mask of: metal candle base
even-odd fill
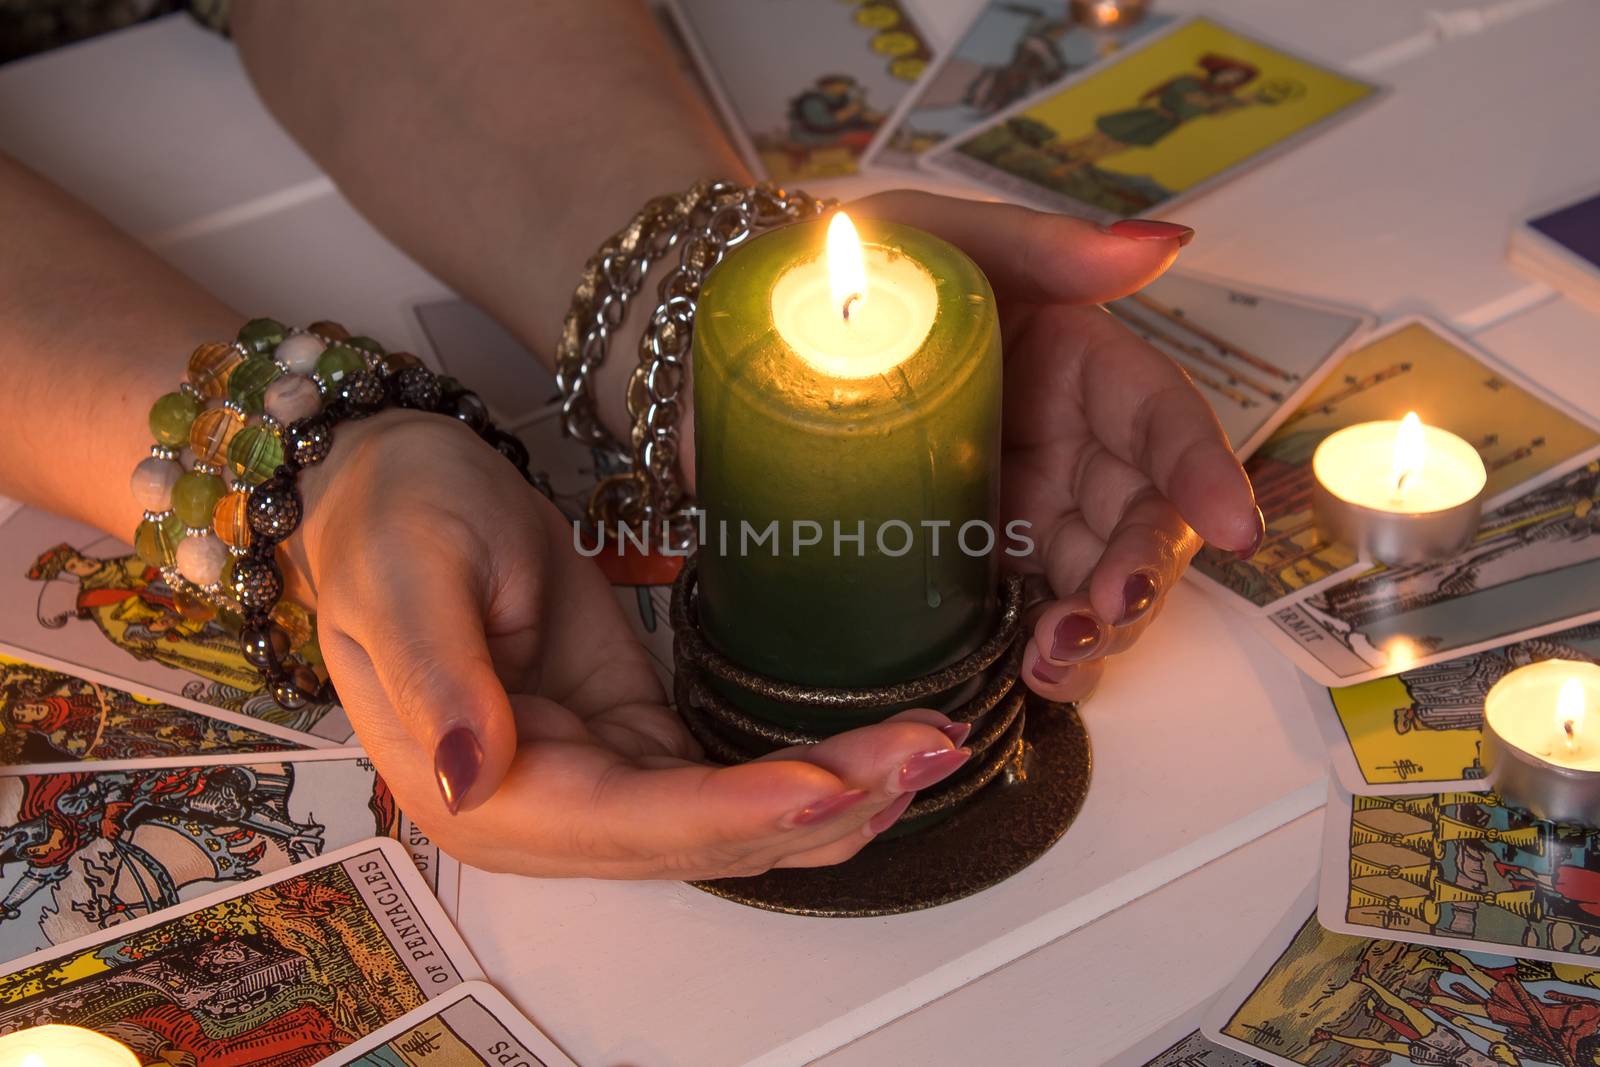
[[[1313,482],[1313,511],[1318,531],[1325,541],[1344,544],[1354,548],[1363,558],[1390,565],[1418,564],[1452,557],[1470,543],[1478,528],[1481,515],[1481,495],[1455,507],[1434,512],[1410,513],[1382,511],[1346,501],[1332,493],[1319,482]]]
[[[919,794],[898,827],[843,864],[828,868],[775,870],[756,877],[691,883],[704,890],[747,905],[796,914],[843,917],[903,913],[957,900],[1002,881],[1041,856],[1071,825],[1087,792],[1090,764],[1088,738],[1074,707],[1038,699],[1017,682],[1027,632],[1022,625],[1022,580],[1008,577],[1002,590],[1002,609],[995,630],[971,655],[943,670],[896,685],[857,689],[808,687],[777,681],[744,671],[708,646],[695,612],[695,560],[690,559],[675,584],[672,603],[676,703],[686,723],[712,759],[725,763],[743,762],[782,747],[819,741],[823,736],[785,728],[751,717],[720,696],[708,683],[712,678],[774,701],[802,707],[888,714],[895,708],[949,693],[979,678],[976,694],[946,714],[974,727],[967,743],[975,757],[951,778]]]
[[[1488,781],[1506,804],[1523,809],[1542,820],[1600,829],[1600,773],[1556,767],[1509,744],[1486,722],[1484,727],[1481,757]]]

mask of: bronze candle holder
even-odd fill
[[[824,735],[784,727],[746,713],[716,690],[714,682],[783,705],[820,711],[859,713],[858,722],[885,718],[904,707],[935,703],[971,688],[972,694],[944,711],[952,720],[973,725],[967,744],[974,757],[952,777],[918,794],[899,824],[848,861],[832,867],[776,869],[761,875],[690,883],[700,889],[748,906],[809,916],[860,917],[902,913],[935,906],[974,894],[1015,874],[1048,850],[1072,824],[1087,792],[1091,762],[1087,734],[1075,707],[1041,699],[1018,682],[1027,633],[1023,625],[1023,580],[1012,575],[1003,580],[996,626],[976,650],[943,670],[893,685],[850,689],[815,687],[783,682],[744,670],[711,647],[699,625],[696,607],[696,560],[690,557],[674,584],[671,613],[674,631],[675,701],[684,721],[711,759],[726,764],[744,762],[780,748],[821,741]]]

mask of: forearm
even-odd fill
[[[141,515],[128,490],[130,473],[152,444],[147,415],[157,397],[178,387],[188,354],[203,340],[230,340],[242,320],[237,314],[80,203],[20,165],[0,155],[0,350],[0,427],[0,493],[84,521],[123,538],[131,538]]]
[[[376,226],[440,279],[493,314],[549,363],[577,274],[592,251],[649,198],[712,176],[742,178],[745,173],[640,0],[588,0],[584,4],[485,0],[463,5],[404,0],[326,3],[315,0],[247,0],[236,7],[234,34],[247,67],[268,107]],[[622,379],[634,359],[625,335],[616,342],[597,392],[612,430],[621,429]]]

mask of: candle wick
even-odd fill
[[[844,321],[848,323],[850,316],[850,308],[853,303],[861,299],[861,294],[857,293],[851,293],[845,300],[842,309],[842,314]]]
[[[1575,721],[1569,719],[1564,722],[1564,729],[1569,746],[1575,741]]]
[[[1396,481],[1393,494],[1393,499],[1398,502],[1403,496],[1405,485],[1412,472],[1408,469],[1401,472]]]

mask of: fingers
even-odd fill
[[[1166,269],[1194,231],[1170,224],[1115,224],[1116,233],[1077,218],[1032,210],[1019,206],[968,200],[904,190],[870,196],[849,206],[852,213],[915,226],[933,233],[965,250],[982,269],[1001,296],[1021,301],[1078,304],[1101,303],[1123,297],[1147,285]]]
[[[1105,668],[1105,658],[1098,658],[1064,666],[1055,665],[1041,655],[1036,641],[1029,643],[1022,663],[1022,678],[1029,689],[1046,699],[1066,703],[1086,700],[1097,686]]]
[[[970,753],[957,747],[970,731],[937,712],[923,709],[900,713],[884,722],[844,732],[815,744],[793,747],[763,757],[764,761],[801,759],[831,772],[841,780],[878,797],[880,803],[937,783],[960,767]]]

